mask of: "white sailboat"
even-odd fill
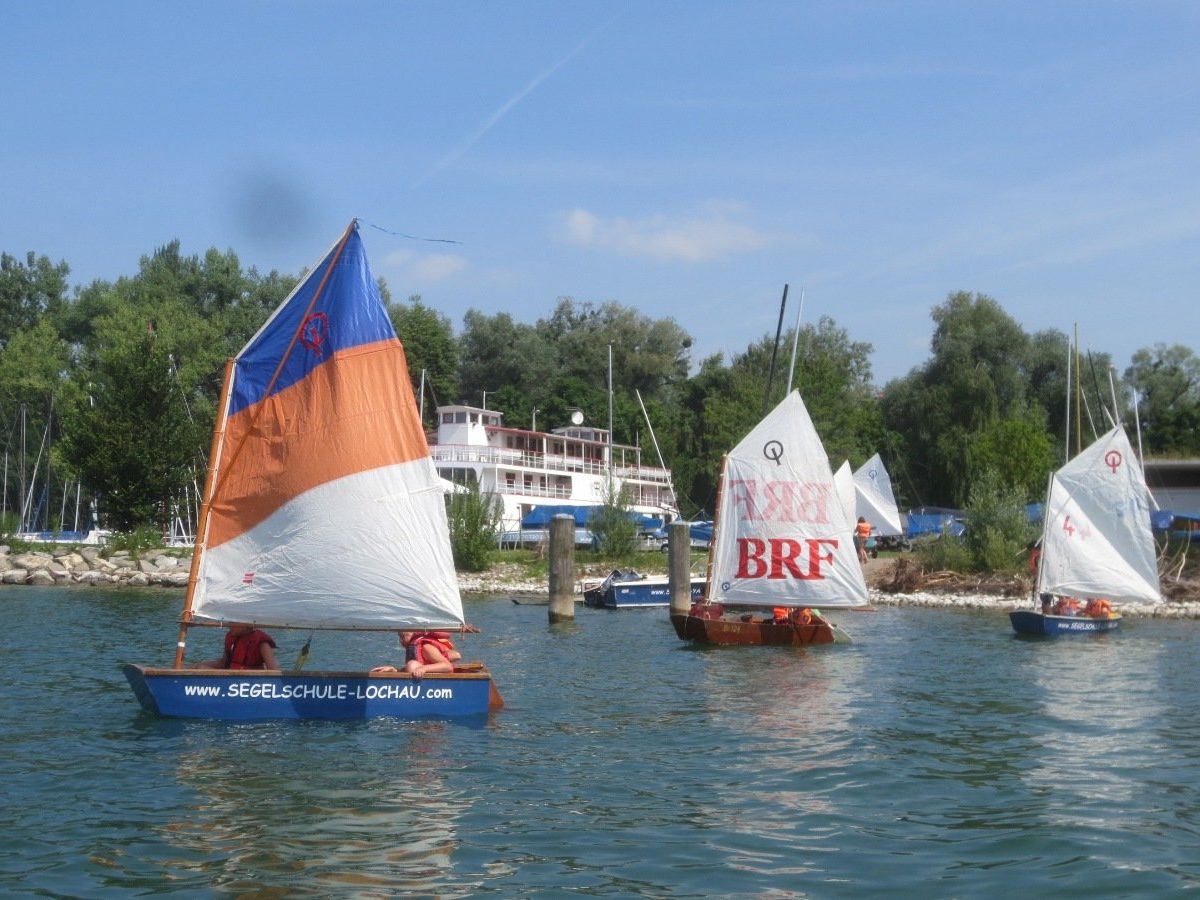
[[[812,611],[868,607],[869,601],[864,577],[851,538],[851,530],[825,451],[798,391],[793,391],[728,454],[723,468],[705,598],[687,613],[670,616],[680,639],[716,644],[799,645],[846,640],[845,633]],[[789,610],[781,617],[774,610]]]
[[[863,517],[872,527],[873,534],[882,537],[901,535],[903,529],[890,478],[880,456],[878,452],[853,473],[856,501],[856,517]]]
[[[1053,474],[1045,510],[1035,594],[1043,600],[1041,611],[1017,610],[1009,614],[1013,627],[1018,633],[1043,634],[1084,633],[1115,630],[1119,625],[1120,615],[1111,609],[1113,603],[1161,603],[1156,553],[1151,529],[1150,495],[1138,460],[1123,429],[1118,424]],[[1092,601],[1087,609],[1081,601]]]

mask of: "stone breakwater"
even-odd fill
[[[173,556],[160,551],[139,554],[140,559],[120,552],[103,558],[96,548],[14,552],[8,546],[0,546],[0,582],[5,584],[66,585],[76,584],[178,587],[186,587],[191,564],[191,556]]]

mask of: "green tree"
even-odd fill
[[[450,494],[448,498],[448,520],[452,550],[456,568],[462,571],[476,572],[486,570],[497,547],[497,538],[503,511],[503,504],[499,497],[490,493],[481,493],[478,484],[473,481],[464,489]]]
[[[610,481],[606,486],[602,498],[602,504],[593,512],[589,522],[589,528],[595,540],[599,552],[608,558],[619,558],[627,556],[634,550],[637,537],[637,525],[631,517],[631,507],[628,490]]]
[[[765,409],[781,401],[788,385],[787,365],[794,335],[791,330],[779,341],[784,364],[777,364],[776,378],[769,399],[766,394],[774,336],[765,336],[725,365],[720,354],[703,360],[695,376],[669,393],[679,414],[670,419],[669,444],[673,453],[673,477],[683,505],[709,513],[715,506],[717,481],[723,456],[759,422]],[[889,443],[870,381],[870,344],[855,342],[830,317],[822,317],[816,324],[803,327],[797,340],[797,364],[792,386],[800,391],[831,461],[846,457],[860,463],[876,452],[887,452]]]
[[[410,375],[414,381],[414,388],[418,388],[421,371],[425,370],[425,383],[431,394],[439,403],[451,403],[457,401],[458,387],[459,349],[450,322],[446,317],[424,305],[419,295],[409,296],[407,304],[390,304],[388,308],[389,317],[405,350]]]
[[[975,436],[1000,419],[1026,417],[1028,410],[1026,364],[1030,339],[992,298],[958,291],[931,312],[936,328],[931,342],[932,356],[928,363],[886,386],[883,397],[883,417],[885,426],[899,435],[903,452],[897,466],[909,477],[917,503],[960,506],[965,502],[971,485],[969,451]]]
[[[1156,344],[1152,349],[1146,348],[1137,351],[1125,376],[1139,397],[1138,411],[1141,422],[1142,437],[1148,452],[1169,455],[1193,456],[1200,453],[1200,360],[1192,350],[1181,345]]]
[[[157,306],[126,307],[96,322],[94,344],[87,352],[64,412],[64,433],[60,446],[64,456],[92,489],[100,493],[102,513],[109,526],[122,531],[158,523],[172,498],[182,495],[195,475],[197,461],[206,447],[205,439],[211,431],[211,408],[196,416],[195,366],[178,367],[174,358],[190,345],[211,340],[211,327],[176,304],[165,303]]]
[[[7,253],[0,254],[0,348],[18,331],[33,329],[45,315],[56,315],[65,302],[69,269],[65,262],[54,264],[45,256],[37,256],[30,251],[23,262]]]
[[[1049,473],[1055,468],[1056,456],[1048,434],[1040,424],[1020,419],[1005,419],[994,422],[972,436],[968,454],[968,465],[973,483],[986,476],[994,476],[1003,489],[1015,491],[1028,500],[1039,497],[1044,493]]]
[[[1006,486],[998,471],[986,470],[973,483],[966,507],[967,525],[964,539],[974,570],[988,572],[1007,572],[1015,574],[1025,571],[1028,544],[1035,537],[1036,529],[1027,519],[1025,496],[1019,487]]]

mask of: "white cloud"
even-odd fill
[[[608,249],[625,256],[638,256],[677,261],[704,262],[759,249],[771,243],[770,239],[750,226],[735,220],[722,209],[715,208],[695,217],[674,217],[655,215],[636,220],[623,218],[605,219],[587,210],[577,209],[567,214],[563,221],[562,238],[578,246]]]
[[[437,254],[421,254],[408,250],[398,250],[390,253],[384,258],[383,267],[391,276],[388,281],[397,282],[401,279],[421,284],[429,284],[447,280],[464,271],[468,266],[467,260],[462,255],[445,253]]]

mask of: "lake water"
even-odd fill
[[[546,606],[515,605],[504,597],[467,600],[468,618],[484,631],[460,643],[490,666],[509,706],[486,724],[411,722],[230,724],[156,719],[141,712],[119,669],[119,663],[169,664],[181,595],[143,591],[18,587],[2,589],[0,771],[3,800],[0,893],[90,897],[172,893],[255,897],[436,895],[795,896],[1156,896],[1200,887],[1200,625],[1191,621],[1127,620],[1117,635],[1039,640],[1015,638],[1004,613],[894,608],[835,617],[856,639],[852,645],[810,649],[683,647],[661,611],[578,610],[574,623],[549,627]],[[393,636],[317,633],[308,668],[356,667],[397,658]],[[216,655],[221,631],[195,629],[192,658]],[[307,633],[277,632],[281,660],[290,664]]]

